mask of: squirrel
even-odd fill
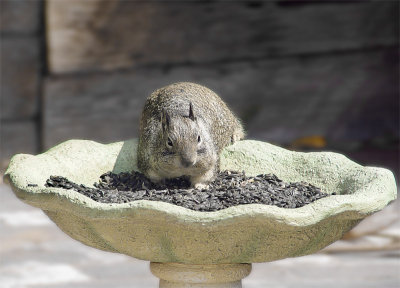
[[[244,138],[244,130],[240,121],[227,106],[219,96],[211,90],[198,84],[186,82],[182,82],[169,85],[154,91],[146,100],[140,121],[140,126],[138,150],[138,169],[153,182],[157,183],[162,182],[166,179],[175,178],[182,176],[188,177],[192,187],[199,189],[208,188],[208,183],[215,179],[219,168],[219,154],[224,147]]]

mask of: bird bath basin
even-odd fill
[[[221,169],[245,171],[247,175],[273,173],[286,182],[306,181],[333,195],[296,209],[288,209],[259,204],[240,205],[215,212],[198,212],[167,203],[143,200],[121,204],[108,204],[96,202],[72,190],[44,187],[45,181],[52,175],[64,176],[72,181],[90,186],[99,179],[100,175],[108,171],[119,172],[136,170],[136,153],[137,139],[105,145],[86,140],[71,140],[63,143],[38,156],[19,154],[13,157],[4,178],[21,200],[44,211],[58,227],[73,238],[85,244],[102,250],[121,253],[151,262],[151,272],[160,278],[160,287],[241,287],[241,279],[250,273],[251,263],[272,261],[289,257],[295,257],[315,253],[338,239],[367,216],[382,209],[396,198],[396,187],[393,174],[387,169],[360,166],[340,154],[327,152],[315,153],[292,152],[264,142],[245,140],[226,148],[221,155]]]

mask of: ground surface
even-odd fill
[[[138,260],[122,255],[100,251],[83,245],[61,232],[53,222],[40,210],[26,205],[15,197],[8,186],[0,183],[0,288],[95,288],[122,288],[157,287],[158,280],[150,273],[148,262]],[[269,263],[253,264],[253,271],[243,282],[243,288],[260,288],[264,287],[279,288],[347,287],[356,288],[400,288],[400,252],[393,240],[400,238],[400,222],[397,212],[400,205],[396,202],[367,223],[362,222],[355,234],[374,229],[386,223],[393,223],[389,227],[373,236],[366,236],[350,241],[339,241],[329,247],[327,252]],[[346,251],[338,254],[339,250]]]

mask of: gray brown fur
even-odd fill
[[[229,109],[219,96],[209,89],[203,86],[193,83],[183,82],[169,85],[153,92],[147,99],[141,116],[138,155],[138,166],[141,171],[154,182],[159,182],[165,179],[178,177],[184,175],[188,176],[193,186],[200,187],[213,180],[219,168],[219,155],[222,149],[236,141],[244,138],[244,131],[240,122]]]

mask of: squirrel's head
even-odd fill
[[[195,115],[192,103],[189,103],[186,115],[170,115],[165,109],[161,113],[161,127],[162,125],[161,139],[162,153],[164,157],[164,161],[168,162],[173,165],[176,169],[187,169],[194,168],[203,155],[207,155],[207,146],[205,140],[209,140],[208,135],[199,119]]]

